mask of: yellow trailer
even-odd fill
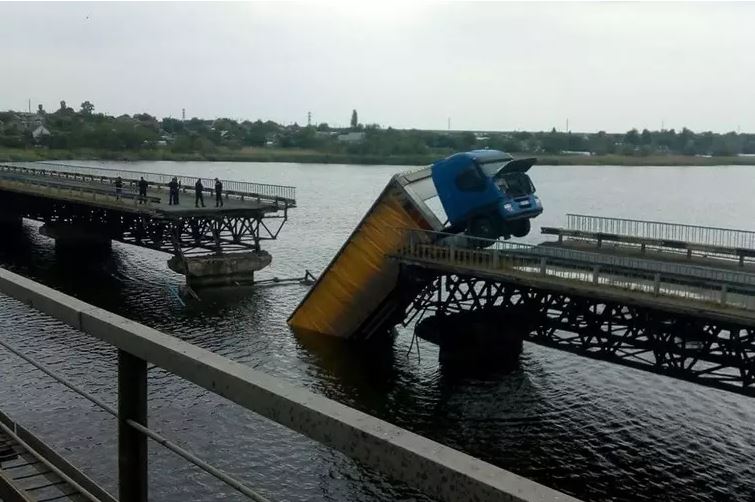
[[[297,332],[322,334],[344,338],[358,337],[369,338],[397,313],[397,309],[401,308],[396,288],[398,281],[399,265],[387,258],[406,244],[407,229],[441,230],[443,224],[427,203],[437,196],[429,168],[395,175],[388,184],[288,320],[289,325]]]

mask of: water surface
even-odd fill
[[[116,243],[109,257],[57,256],[50,240],[38,234],[36,225],[27,222],[22,231],[0,242],[0,264],[70,294],[349,405],[585,500],[755,501],[755,400],[526,343],[520,365],[511,372],[468,376],[449,373],[437,364],[437,348],[423,341],[409,353],[411,334],[403,331],[392,349],[382,354],[361,354],[332,341],[292,336],[284,321],[306,292],[304,285],[261,287],[249,292],[205,294],[202,302],[183,304],[175,294],[183,279],[166,268],[166,254]],[[423,496],[313,442],[159,370],[150,370],[150,426],[277,500],[423,500]],[[527,240],[539,241],[539,226],[564,224],[567,212],[753,229],[753,167],[560,167],[535,167],[530,173],[546,208]],[[320,273],[388,180],[404,167],[293,164],[140,162],[109,164],[114,167],[297,186],[298,204],[277,242],[264,243],[274,262],[259,278],[301,276],[305,269]],[[115,486],[115,420],[0,349],[0,408],[41,434],[107,486]],[[7,298],[0,298],[0,336],[104,400],[115,404],[115,352],[109,347],[63,326]],[[151,497],[155,500],[241,500],[235,493],[158,446],[150,445]]]

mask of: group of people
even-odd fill
[[[169,205],[179,205],[179,194],[181,186],[176,177],[173,177],[171,181],[168,183],[169,191]],[[206,207],[204,201],[203,192],[204,194],[204,187],[200,179],[197,180],[194,186],[195,192],[195,207]],[[215,184],[214,188],[216,205],[215,207],[223,207],[224,204],[222,196],[223,186],[222,182],[217,178],[215,178]]]
[[[169,205],[179,205],[179,196],[181,185],[176,176],[168,183],[169,191]],[[205,189],[200,179],[197,180],[194,186],[195,192],[195,207],[206,207],[204,201],[203,193]],[[149,184],[142,176],[137,184],[139,192],[138,203],[142,204],[146,203]],[[214,178],[215,183],[214,188],[216,207],[224,207],[223,197],[222,199],[223,184],[218,178]],[[122,194],[123,180],[119,175],[115,181],[116,197],[119,198]]]

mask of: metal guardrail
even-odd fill
[[[755,232],[751,231],[670,223],[655,221],[602,217],[578,214],[567,214],[567,228],[584,232],[612,234],[652,239],[685,242],[713,246],[733,248],[751,249],[755,250]]]
[[[399,257],[481,271],[509,271],[536,276],[549,276],[588,284],[609,286],[667,296],[676,297],[746,308],[755,308],[755,274],[689,265],[654,261],[631,257],[605,255],[576,250],[474,238],[478,245],[485,244],[485,248],[472,248],[468,246],[470,238],[457,235],[421,230],[407,230],[406,240],[407,245],[399,251]]]
[[[139,205],[140,200],[146,207],[151,207],[161,202],[161,198],[148,195],[142,198],[138,193],[123,189],[119,195],[112,186],[104,187],[97,185],[74,185],[63,182],[56,179],[38,178],[32,178],[20,176],[14,174],[8,175],[4,165],[0,165],[0,181],[8,181],[23,186],[27,186],[31,185],[40,187],[49,194],[54,194],[60,197],[66,194],[73,195],[74,193],[91,195],[92,200],[105,199],[112,201],[130,201],[129,203],[135,206]]]
[[[201,179],[206,192],[214,192],[214,179],[169,174],[73,165],[43,161],[30,163],[24,162],[5,162],[0,167],[15,169],[28,174],[79,180],[94,183],[104,183],[111,184],[119,175],[125,183],[135,186],[142,176],[153,186],[167,188],[168,184],[175,176],[184,190],[193,190],[196,179]],[[286,202],[290,206],[294,206],[296,202],[295,187],[287,186],[228,180],[221,180],[223,184],[223,193],[245,198],[256,198],[274,201]]]
[[[118,405],[115,409],[66,381],[4,343],[6,348],[118,418],[118,472],[120,501],[147,502],[147,437],[152,439],[243,493],[257,500],[265,499],[147,427],[147,362],[238,404],[245,408],[347,455],[384,474],[413,486],[435,499],[456,502],[460,497],[482,501],[537,502],[579,502],[571,497],[311,392],[291,385],[237,362],[83,302],[0,268],[0,291],[116,348],[118,352]]]

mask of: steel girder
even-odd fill
[[[406,302],[404,321],[405,326],[427,314],[450,315],[463,311],[482,309],[497,309],[526,320],[523,338],[534,343],[587,356],[755,397],[755,328],[719,322],[701,317],[681,316],[663,310],[609,302],[600,299],[568,295],[511,284],[501,281],[440,272],[426,285],[418,295]]]
[[[50,224],[75,226],[102,237],[173,254],[193,255],[211,252],[222,253],[253,250],[260,251],[260,241],[276,239],[287,218],[287,211],[254,210],[241,214],[237,212],[186,216],[155,216],[90,206],[59,200],[3,193],[2,209],[17,213],[24,217]],[[278,224],[270,227],[265,220],[277,220]]]

